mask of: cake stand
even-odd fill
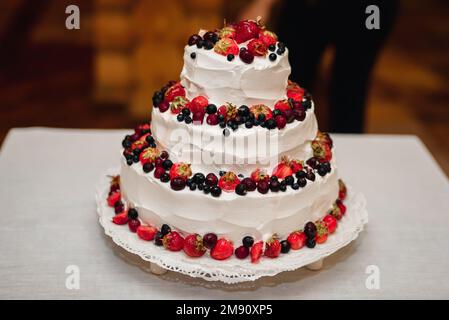
[[[129,231],[128,227],[114,224],[111,219],[115,214],[113,208],[108,207],[106,201],[110,182],[108,176],[119,174],[119,168],[113,168],[104,174],[97,186],[96,191],[97,212],[99,216],[99,221],[105,232],[118,245],[128,251],[139,256],[150,264],[150,270],[155,274],[162,274],[168,271],[174,271],[194,277],[198,277],[210,281],[221,281],[229,284],[255,280],[265,276],[273,276],[285,271],[291,271],[303,267],[313,270],[320,270],[323,264],[323,259],[356,239],[368,221],[368,216],[365,197],[348,186],[348,195],[345,201],[347,211],[344,217],[339,221],[337,230],[330,236],[326,242],[311,249],[305,247],[299,250],[292,250],[287,254],[281,254],[277,259],[263,258],[256,264],[251,263],[250,259],[240,260],[233,256],[225,261],[218,261],[209,257],[207,253],[199,258],[190,258],[182,252],[171,252],[150,242],[139,239],[136,234]]]

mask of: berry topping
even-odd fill
[[[176,96],[170,104],[170,109],[171,113],[175,114],[179,114],[181,111],[181,110],[185,108],[189,101],[184,97],[182,96]]]
[[[234,54],[228,54],[227,56],[227,60],[230,61],[234,60],[235,56]]]
[[[234,104],[228,103],[219,107],[218,112],[219,116],[223,116],[223,120],[225,121],[233,119],[235,119],[238,111],[237,108]]]
[[[186,254],[191,257],[201,257],[206,251],[206,249],[204,245],[202,237],[198,234],[189,234],[184,240],[184,244],[183,249]]]
[[[267,106],[262,104],[258,104],[250,107],[250,110],[253,115],[254,113],[255,118],[259,120],[259,121],[263,121],[272,118],[272,113],[271,109]]]
[[[170,104],[169,106],[169,102],[165,101],[163,101],[159,104],[159,108],[158,106],[160,112],[162,113],[166,112],[169,108]]]
[[[215,114],[217,112],[217,108],[215,104],[210,104],[208,105],[207,105],[206,109],[206,113],[209,114]]]
[[[206,248],[211,249],[214,247],[217,242],[217,235],[213,233],[208,233],[203,236],[203,242]]]
[[[282,129],[286,126],[287,120],[285,116],[283,115],[279,115],[275,117],[276,125],[278,129]]]
[[[213,126],[218,124],[218,118],[217,114],[209,114],[206,119],[206,123]]]
[[[157,231],[155,236],[154,239],[154,244],[157,246],[161,246],[163,245],[163,241],[162,240],[164,236],[160,231]]]
[[[245,236],[242,240],[243,247],[244,246],[248,248],[250,248],[254,243],[254,238],[250,236]]]
[[[239,52],[239,48],[237,44],[233,39],[229,38],[222,38],[215,44],[214,49],[214,51],[219,54],[225,56],[229,55],[230,54],[237,55]]]
[[[138,227],[139,227],[141,223],[140,222],[138,219],[130,219],[128,222],[128,226],[130,231],[134,233],[136,232]]]
[[[337,226],[337,219],[333,216],[329,214],[323,218],[323,222],[326,224],[328,232],[331,234],[336,230]]]
[[[209,104],[208,100],[206,97],[202,96],[196,96],[188,105],[188,106],[191,112],[194,114],[198,112],[205,113],[206,111],[206,109]]]
[[[159,166],[155,168],[154,172],[154,176],[156,179],[160,179],[161,176],[164,172],[165,174],[165,169],[161,166]]]
[[[262,40],[258,39],[254,39],[250,41],[247,46],[248,47],[248,51],[252,53],[255,56],[265,56],[268,50],[266,45]]]
[[[306,242],[306,246],[309,248],[314,248],[316,245],[316,239],[314,238],[307,238]]]
[[[149,163],[153,163],[159,155],[159,150],[156,148],[149,147],[147,148],[146,148],[140,153],[139,158],[140,162],[143,164]]]
[[[211,188],[210,192],[213,197],[219,197],[221,195],[222,191],[221,187],[215,186]]]
[[[346,212],[346,207],[340,199],[337,199],[336,202],[337,207],[340,209],[342,215],[344,215]]]
[[[264,248],[264,244],[263,241],[259,241],[252,246],[250,250],[251,260],[252,263],[257,263],[260,259],[263,253]]]
[[[178,82],[176,83],[167,89],[167,90],[164,97],[164,101],[169,103],[173,101],[175,98],[180,96],[185,97],[186,93],[184,87]],[[161,104],[160,106],[159,104],[159,110],[160,108]]]
[[[219,38],[216,32],[210,31],[209,31],[204,34],[203,39],[210,42],[215,43],[217,42]]]
[[[239,259],[244,259],[249,255],[249,251],[248,247],[242,246],[241,246],[235,249],[235,256]]]
[[[191,167],[190,169],[190,164],[185,164],[187,163],[179,162],[181,163],[176,163],[172,165],[169,172],[170,176],[170,179],[174,179],[175,177],[179,177],[184,179],[187,180],[192,174]]]
[[[193,51],[190,55],[191,58],[194,59],[196,58],[196,53],[194,52]]]
[[[218,34],[219,38],[234,38],[235,34],[235,30],[234,26],[230,25],[231,26],[226,26],[223,28],[219,30]]]
[[[165,248],[171,251],[179,251],[183,249],[184,244],[184,240],[182,236],[177,232],[176,231],[172,231],[164,236],[162,241]]]
[[[171,229],[169,225],[167,224],[163,224],[161,227],[161,232],[163,236],[164,236],[172,231],[171,230]]]
[[[324,161],[329,162],[332,158],[332,153],[331,148],[328,144],[321,142],[317,140],[313,140],[315,141],[312,141],[312,148],[314,157],[318,158],[319,160],[323,162]]]
[[[266,246],[265,248],[264,255],[271,258],[275,258],[279,256],[281,250],[281,246],[279,240],[275,238],[273,238],[266,242]]]
[[[194,124],[202,124],[204,120],[204,114],[205,116],[204,112],[197,112],[193,113],[193,119],[192,117]]]
[[[231,192],[235,190],[237,185],[241,182],[240,181],[236,174],[230,171],[228,172],[227,172],[221,176],[218,182],[218,186],[224,191],[227,192]]]
[[[257,186],[255,181],[253,179],[246,177],[248,178],[244,178],[241,182],[245,187],[247,191],[251,192],[255,190],[256,190]]]
[[[210,254],[213,259],[220,260],[224,260],[233,255],[234,249],[232,242],[226,239],[222,238],[216,242],[215,246],[211,249]]]
[[[305,244],[306,240],[306,236],[304,232],[295,231],[290,234],[287,239],[291,247],[291,249],[296,250],[301,249]]]
[[[237,194],[241,196],[245,196],[247,194],[247,190],[244,184],[241,183],[237,185],[235,189],[236,194]]]
[[[157,230],[156,228],[152,226],[141,225],[137,227],[137,236],[143,240],[149,241],[153,240],[156,234]]]
[[[213,173],[209,173],[206,177],[205,182],[208,186],[213,186],[217,185],[218,181],[218,180],[217,176]]]
[[[137,219],[138,217],[138,211],[134,208],[130,208],[128,211],[128,218],[131,219]]]
[[[234,38],[239,44],[247,41],[254,38],[258,37],[258,36],[260,29],[256,21],[248,20],[243,20],[238,23],[235,27],[235,34]]]
[[[112,218],[113,223],[117,224],[118,225],[123,225],[127,223],[129,219],[128,220],[127,212],[125,211],[116,215]]]
[[[328,233],[327,225],[323,222],[321,221],[316,223],[317,228],[316,243],[321,244],[327,241],[329,231]]]
[[[182,177],[174,177],[170,182],[170,186],[173,190],[178,191],[182,190],[185,188],[186,184],[186,179]]]
[[[262,194],[266,194],[269,190],[269,183],[266,181],[262,180],[257,183],[257,188],[258,192],[260,192]]]
[[[199,173],[195,173],[192,179],[197,185],[202,184],[204,183],[206,179],[204,175],[205,174]]]
[[[281,248],[281,253],[285,253],[284,254],[289,252],[291,248],[290,243],[286,240],[284,240],[280,242]]]
[[[311,181],[315,181],[315,174],[310,170],[309,170],[306,175],[306,178]]]
[[[280,179],[284,179],[285,177],[290,176],[293,174],[293,171],[290,165],[290,162],[288,158],[287,157],[283,157],[282,160],[282,162],[280,163],[273,169],[272,176],[274,176]]]
[[[316,225],[312,222],[308,222],[305,224],[304,231],[305,234],[308,239],[315,238],[315,237],[317,233],[317,229]]]
[[[266,173],[267,172],[258,168],[251,173],[251,179],[256,182],[263,181],[268,181],[269,179],[269,175]]]
[[[264,43],[267,47],[272,46],[272,50],[269,51],[274,51],[275,49],[275,45],[278,39],[277,35],[273,32],[269,31],[265,29],[261,29],[259,32],[258,38],[262,41],[264,42]]]
[[[195,45],[199,40],[202,40],[201,36],[198,35],[198,34],[194,34],[190,36],[188,40],[188,45],[191,46]]]
[[[294,82],[289,80],[288,82],[287,89],[287,97],[292,99],[296,101],[302,101],[302,100],[304,93],[304,89],[300,87],[297,83]]]
[[[240,59],[245,63],[249,64],[253,62],[254,58],[254,54],[248,50],[244,48],[244,50],[240,50],[239,55]]]
[[[121,199],[121,193],[118,191],[114,192],[113,192],[108,196],[107,200],[108,206],[113,207],[114,207],[115,203]]]

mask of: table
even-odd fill
[[[0,298],[17,299],[39,298],[76,299],[135,299],[296,299],[419,298],[449,298],[449,259],[447,252],[449,245],[449,181],[420,140],[414,136],[380,135],[333,135],[340,173],[349,184],[366,195],[370,220],[366,229],[356,241],[325,260],[324,268],[317,272],[302,269],[249,283],[226,285],[187,277],[170,272],[160,277],[151,274],[140,259],[118,247],[105,235],[97,220],[94,196],[95,185],[106,169],[118,165],[121,139],[128,130],[80,130],[37,128],[25,128],[10,130],[0,153]],[[80,289],[67,289],[66,280],[75,276],[69,265],[79,269]],[[367,279],[378,274],[379,288],[366,287]]]

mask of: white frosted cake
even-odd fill
[[[329,234],[333,233],[345,211],[342,201],[346,195],[346,189],[338,176],[332,141],[328,134],[319,132],[310,94],[289,79],[290,67],[287,48],[269,31],[257,21],[246,20],[211,31],[201,30],[198,34],[191,36],[184,50],[184,63],[179,82],[172,81],[154,94],[151,123],[140,125],[122,141],[123,153],[120,176],[112,180],[108,204],[115,209],[116,215],[113,220],[116,224],[125,224],[142,239],[175,251],[183,250],[188,256],[199,257],[208,252],[212,258],[219,260],[235,257],[243,260],[250,255],[252,262],[257,262],[263,256],[271,258],[305,247],[312,248],[326,241]]]

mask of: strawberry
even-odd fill
[[[278,39],[277,35],[273,32],[269,31],[265,29],[261,29],[259,32],[258,38],[268,47],[268,46],[273,45],[277,43]]]
[[[219,107],[218,110],[218,114],[223,116],[227,122],[228,119],[229,120],[234,119],[237,115],[238,110],[236,106],[234,104],[230,103],[226,103],[226,104]]]
[[[138,219],[130,219],[128,222],[128,226],[130,231],[134,233],[136,232],[138,227],[139,227],[141,223],[140,222]]]
[[[258,104],[250,107],[250,112],[254,114],[255,118],[257,119],[260,114],[264,114],[265,115],[265,119],[267,120],[272,118],[272,113],[271,109],[267,106],[263,104]]]
[[[248,43],[247,47],[250,52],[255,56],[265,56],[268,50],[268,49],[264,42],[258,39],[253,39]]]
[[[134,141],[131,146],[131,149],[134,150],[139,148],[139,149],[143,148],[147,146],[147,142],[143,140],[137,139],[139,140]]]
[[[169,87],[165,93],[164,97],[164,101],[169,103],[173,101],[175,98],[176,97],[181,96],[185,97],[186,95],[186,93],[184,87],[179,83],[181,82],[178,82]]]
[[[180,177],[185,179],[186,180],[192,175],[192,171],[190,165],[182,162],[178,163],[173,164],[169,171],[170,179],[171,180],[176,177]]]
[[[139,159],[142,164],[142,165],[146,163],[154,163],[155,161],[158,157],[160,153],[158,149],[156,148],[148,147],[141,152],[139,156]]]
[[[203,243],[203,241],[202,237],[198,234],[189,234],[184,240],[184,244],[183,249],[186,254],[191,257],[201,257],[206,251],[206,249]]]
[[[188,106],[193,115],[194,114],[198,112],[205,113],[205,110],[207,106],[209,103],[207,98],[203,96],[198,96],[194,98]]]
[[[283,162],[281,162],[273,169],[272,176],[275,176],[279,178],[279,179],[283,179],[288,176],[291,176],[293,173],[292,169],[290,167],[287,163]]]
[[[226,172],[223,176],[221,176],[218,182],[218,185],[223,191],[230,192],[234,191],[236,187],[240,182],[240,181],[236,174],[235,173],[228,171],[230,172]]]
[[[339,193],[338,197],[340,200],[344,200],[346,198],[347,194],[347,190],[346,186],[342,180],[340,179],[338,180],[339,188]]]
[[[329,134],[319,131],[318,130],[317,137],[314,139],[327,144],[332,148],[333,146],[333,142]]]
[[[298,231],[294,231],[287,237],[287,241],[288,241],[291,247],[291,249],[296,250],[300,249],[305,245],[306,239],[306,235],[302,232]]]
[[[158,230],[153,226],[141,225],[137,227],[137,236],[143,240],[149,241],[153,240]]]
[[[256,182],[263,181],[267,181],[267,183],[269,179],[269,175],[266,173],[267,172],[262,170],[258,168],[251,173],[251,179]]]
[[[257,263],[260,259],[263,253],[264,249],[264,245],[263,241],[260,241],[254,244],[253,245],[250,250],[251,262],[253,263]]]
[[[329,214],[323,218],[323,221],[326,225],[329,233],[331,234],[336,231],[337,225],[337,219],[333,216]]]
[[[329,232],[327,228],[327,225],[322,221],[320,221],[316,223],[317,232],[316,237],[316,243],[321,244],[327,241],[328,236]]]
[[[185,108],[189,101],[188,100],[188,99],[182,96],[176,96],[170,104],[170,111],[174,114],[179,114],[183,108]]]
[[[233,25],[228,25],[218,31],[218,34],[219,38],[234,38],[235,34],[235,29]]]
[[[108,196],[107,201],[109,207],[114,207],[115,203],[121,199],[121,195],[120,191],[117,191],[112,193]]]
[[[128,220],[128,215],[127,211],[125,211],[123,212],[118,214],[114,216],[112,220],[113,222],[114,223],[118,225],[123,225],[127,223],[129,219]]]
[[[332,215],[332,216],[338,220],[340,220],[341,219],[343,215],[341,210],[340,207],[335,204],[334,204],[332,208],[329,210],[328,214]]]
[[[327,162],[331,160],[332,158],[332,152],[330,147],[328,144],[321,142],[317,140],[313,140],[312,143],[312,148],[314,157],[318,158],[321,161]]]
[[[274,107],[274,109],[283,111],[284,112],[285,112],[292,109],[290,104],[287,99],[283,99],[285,100],[281,100],[277,101]]]
[[[217,241],[217,242],[213,248],[211,249],[210,254],[213,259],[220,260],[224,260],[228,258],[233,254],[234,250],[232,242],[223,238],[222,238]]]
[[[303,169],[303,161],[294,159],[289,162],[289,163],[291,170],[292,168],[293,173],[297,173],[296,172]]]
[[[228,54],[238,55],[239,51],[239,49],[238,45],[233,39],[229,38],[222,38],[215,44],[214,49],[214,51],[219,54],[225,56],[230,55]]]
[[[287,89],[287,97],[290,98],[291,98],[296,101],[302,101],[302,99],[304,95],[304,89],[300,87],[297,83],[294,82],[289,80],[288,82]]]
[[[234,37],[238,44],[245,42],[249,40],[257,37],[260,29],[257,23],[257,22],[250,20],[243,20],[238,23],[235,27],[235,35]]]
[[[346,211],[346,207],[340,199],[337,199],[336,202],[337,207],[340,209],[342,215],[345,215]]]
[[[264,253],[264,255],[271,258],[275,258],[279,256],[281,249],[281,245],[279,240],[275,238],[273,238],[266,242],[266,247]]]
[[[163,244],[165,248],[171,251],[179,251],[183,249],[184,242],[184,238],[177,232],[175,231],[171,231],[163,237]]]

